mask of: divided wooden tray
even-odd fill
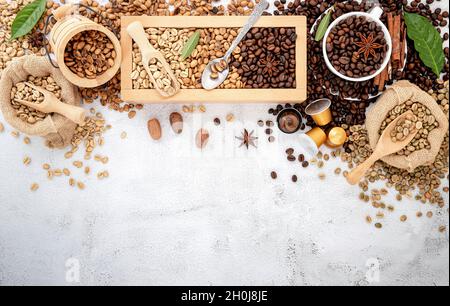
[[[290,89],[218,89],[211,91],[200,89],[182,89],[176,96],[169,98],[161,97],[154,89],[133,89],[131,76],[132,66],[132,40],[125,30],[131,22],[140,21],[145,28],[153,27],[162,28],[231,28],[242,27],[249,18],[245,16],[206,16],[202,17],[184,16],[122,16],[121,21],[121,43],[122,51],[121,76],[121,94],[123,100],[132,103],[248,103],[280,102],[289,103],[296,103],[305,101],[307,97],[307,33],[306,16],[262,16],[255,27],[286,27],[295,28],[297,36],[296,47],[296,88]]]

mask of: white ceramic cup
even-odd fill
[[[361,12],[354,12],[346,14],[340,17],[333,22],[329,27],[324,37],[323,42],[323,55],[328,68],[336,75],[345,80],[353,82],[362,82],[370,80],[374,78],[378,75],[383,72],[387,65],[389,64],[392,53],[392,39],[390,34],[386,26],[382,23],[380,19],[383,13],[383,9],[379,6],[375,6],[371,11],[367,13]],[[352,78],[342,74],[336,70],[330,61],[328,56],[327,47],[327,39],[332,29],[336,27],[339,23],[346,19],[353,17],[365,17],[369,20],[376,22],[381,28],[384,34],[388,49],[384,59],[384,61],[379,70],[375,74],[360,78]]]

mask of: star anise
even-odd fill
[[[371,54],[375,58],[376,56],[376,50],[379,49],[383,48],[383,45],[376,43],[375,42],[374,34],[372,33],[367,37],[360,33],[356,34],[360,37],[361,41],[359,42],[355,42],[355,44],[361,48],[357,51],[358,57],[362,54],[364,54],[364,55],[366,62]]]
[[[42,32],[34,32],[29,36],[28,41],[28,42],[31,46],[31,47],[39,49],[43,47],[44,45],[44,36]]]
[[[278,65],[279,67],[280,61],[275,59],[272,55],[270,55],[265,58],[264,58],[259,61],[259,65],[262,69],[263,67],[263,74],[269,74],[270,78],[271,77],[276,73],[279,72]]]
[[[254,132],[255,131],[253,131],[249,133],[245,128],[243,134],[242,132],[242,137],[235,137],[242,142],[240,146],[240,147],[245,146],[248,150],[250,145],[254,147],[257,148],[255,141],[259,138],[253,136]]]

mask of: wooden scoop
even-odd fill
[[[130,24],[127,28],[128,33],[131,37],[137,43],[142,55],[142,63],[148,74],[155,88],[161,96],[166,97],[170,97],[176,94],[180,89],[180,85],[171,68],[162,53],[158,51],[152,46],[148,40],[142,24],[138,21],[137,21]],[[171,85],[172,89],[166,91],[160,88],[157,83],[150,69],[149,64],[152,59],[156,59],[158,61],[163,65],[162,70],[169,78]]]
[[[405,140],[400,142],[393,142],[391,138],[391,132],[395,129],[397,124],[399,120],[403,119],[409,115],[413,115],[412,111],[408,111],[397,118],[388,125],[382,134],[372,155],[364,162],[356,168],[347,176],[347,180],[350,184],[354,185],[358,183],[364,177],[366,173],[371,167],[375,162],[384,157],[398,152],[406,147],[414,138],[418,132],[417,129],[411,132]]]
[[[24,83],[35,90],[39,91],[44,96],[44,100],[40,103],[36,103],[20,99],[15,99],[15,101],[44,113],[56,113],[60,114],[64,116],[70,120],[80,125],[82,125],[85,121],[86,116],[85,111],[83,108],[67,104],[62,102],[52,93],[42,88],[28,82]]]

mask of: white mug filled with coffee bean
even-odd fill
[[[381,22],[380,18],[383,13],[383,9],[376,5],[369,13],[359,12],[354,12],[346,14],[337,19],[331,24],[326,33],[323,42],[323,53],[325,61],[329,69],[335,74],[341,78],[353,82],[364,82],[374,78],[384,71],[390,60],[392,52],[392,39],[386,26]]]

